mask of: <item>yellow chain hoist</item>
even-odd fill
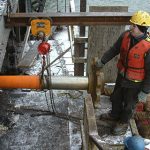
[[[46,58],[48,59],[47,55],[49,54],[51,45],[46,41],[49,39],[45,39],[51,35],[51,20],[47,18],[43,18],[39,19],[40,18],[34,18],[36,19],[32,19],[31,22],[31,31],[32,35],[36,37],[38,41],[39,40],[43,40],[42,41],[38,46],[37,49],[39,53],[42,57],[42,74],[41,78],[43,78],[45,65],[46,65]]]
[[[39,33],[44,33],[44,36],[47,36],[51,35],[51,23],[50,19],[37,19],[39,18],[31,20],[31,32],[33,36],[38,36]]]

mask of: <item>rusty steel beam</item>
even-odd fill
[[[9,18],[8,20],[7,15],[4,15],[5,20],[5,24],[7,27],[16,26],[25,26],[30,25],[30,23],[31,19],[36,18],[50,18],[52,21],[52,25],[125,25],[129,24],[129,21],[132,15],[132,13],[126,12],[82,12],[76,13],[76,12],[74,13],[18,13],[10,14]]]

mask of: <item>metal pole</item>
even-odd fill
[[[58,11],[58,0],[57,1],[57,13]]]
[[[18,75],[20,76],[0,76],[0,88],[3,89],[14,89],[18,88],[33,89],[46,89],[50,88],[55,89],[62,89],[79,90],[87,90],[88,88],[88,78],[86,77],[73,77],[61,76],[51,77],[51,82],[48,76],[43,79],[42,81],[40,76],[32,75],[34,76],[20,75],[22,76]]]
[[[74,76],[70,77],[62,76],[59,76],[55,77],[51,77],[51,85],[50,85],[52,89],[60,89],[75,90],[88,90],[88,78],[86,77],[72,77]],[[46,85],[45,83],[44,85]]]
[[[66,0],[65,1],[65,13],[66,11]]]
[[[84,57],[85,53],[85,43],[75,43],[75,57]],[[84,76],[84,63],[75,63],[74,66],[74,76]],[[86,12],[86,0],[80,0],[80,12]],[[80,26],[80,37],[84,37],[85,35],[85,26]]]

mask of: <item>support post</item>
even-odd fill
[[[75,54],[74,52],[75,59],[77,57],[84,57],[85,53],[85,43],[76,43],[75,41],[75,46],[74,50]],[[81,63],[82,62],[78,63],[80,62],[76,63],[75,61],[74,66],[74,76],[84,76],[84,64],[83,62]],[[80,12],[86,12],[86,0],[80,0]],[[80,31],[79,36],[81,37],[85,37],[85,26],[80,26]]]
[[[90,91],[95,91],[96,89],[96,93],[94,92],[89,92],[92,93],[92,98],[94,105],[95,108],[99,108],[100,102],[100,96],[103,89],[102,85],[103,86],[105,82],[115,82],[116,77],[117,73],[117,68],[113,66],[116,66],[117,57],[115,57],[111,63],[106,64],[103,70],[102,69],[103,73],[102,75],[99,71],[99,75],[96,80],[95,74],[97,74],[98,72],[96,73],[92,73],[96,71],[95,70],[93,66],[93,60],[97,57],[101,58],[104,52],[109,49],[117,39],[121,33],[125,30],[125,26],[121,26],[115,25],[116,26],[110,25],[106,26],[102,25],[100,26],[90,26],[89,28],[88,47],[87,66],[87,73],[89,77],[89,83],[93,82],[96,86],[91,88]],[[102,6],[104,7],[91,6],[90,9],[91,12],[104,12],[123,11],[127,11],[128,8],[126,7],[122,7],[114,6],[108,7]],[[99,84],[98,81],[102,79],[103,77],[104,75],[103,84]],[[97,83],[98,85],[95,84]]]

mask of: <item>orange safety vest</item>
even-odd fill
[[[120,55],[120,59],[118,61],[117,65],[119,72],[120,73],[126,78],[135,82],[139,82],[143,81],[144,77],[145,77],[144,62],[144,58],[146,53],[150,48],[150,44],[149,40],[144,39],[142,40],[131,48],[132,49],[128,49],[130,48],[130,32],[126,32],[123,38],[123,40],[121,46]]]

